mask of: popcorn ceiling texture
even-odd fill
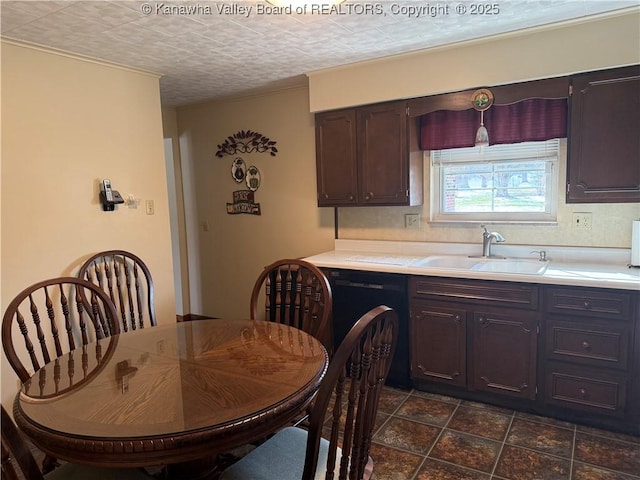
[[[450,7],[450,12],[403,9],[399,6],[429,5],[425,2],[392,1],[372,2],[347,2],[334,12],[317,12],[304,15],[268,13],[266,1],[217,2],[204,0],[198,2],[156,1],[21,1],[4,0],[0,3],[2,36],[161,74],[160,88],[163,106],[180,106],[268,89],[272,90],[307,84],[305,73],[332,67],[419,50],[592,15],[637,5],[636,0],[567,0],[560,2],[541,2],[537,0],[498,2],[499,10],[490,15],[461,14],[453,11],[455,2],[434,2],[431,6]],[[365,11],[365,6],[379,5],[375,11]]]

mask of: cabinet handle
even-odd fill
[[[589,342],[585,340],[581,342],[581,344],[584,349],[587,350],[591,349],[591,346]]]

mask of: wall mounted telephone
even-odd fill
[[[112,211],[115,209],[115,205],[124,203],[124,200],[118,191],[112,190],[111,183],[109,179],[105,179],[101,182],[100,189],[100,200],[104,211]]]

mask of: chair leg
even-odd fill
[[[44,458],[42,463],[43,467],[42,469],[44,474],[48,473],[52,471],[60,465],[56,458],[46,454]]]

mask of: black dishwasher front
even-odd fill
[[[396,350],[387,380],[387,385],[398,387],[407,388],[411,386],[409,375],[408,306],[407,283],[407,275],[340,269],[323,269],[331,282],[333,301],[333,323],[334,347],[337,348],[351,328],[360,317],[374,307],[381,305],[386,305],[392,308],[397,312],[399,319],[399,336]]]

